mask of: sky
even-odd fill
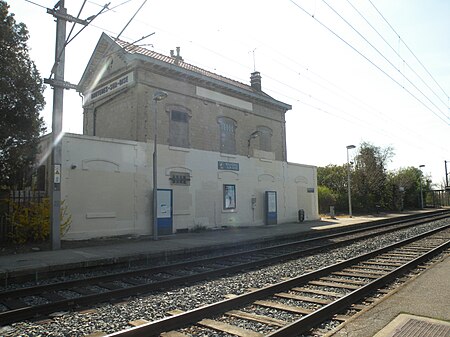
[[[121,39],[131,43],[149,34],[155,33],[138,44],[165,55],[179,46],[185,62],[247,84],[250,80],[250,73],[256,70],[262,74],[262,90],[274,98],[293,106],[286,114],[288,161],[316,166],[341,165],[347,162],[347,146],[366,142],[382,148],[392,147],[394,154],[387,168],[392,171],[407,167],[425,165],[421,170],[439,186],[445,181],[445,160],[450,161],[450,38],[450,0],[235,0],[219,1],[203,0],[88,0],[80,15],[81,20],[98,13],[108,1],[110,9],[93,20],[66,48],[65,80],[74,84],[78,83],[102,32],[117,37],[122,30]],[[53,17],[46,13],[46,8],[53,8],[57,0],[6,0],[17,21],[26,23],[30,34],[29,45],[31,58],[44,78],[48,78],[54,61],[56,25]],[[82,133],[82,97],[73,90],[65,90],[64,99],[63,132]],[[42,113],[49,132],[51,125],[53,91],[50,87],[45,90],[46,106]],[[70,15],[77,16],[84,0],[66,0],[65,5]],[[143,7],[127,27],[128,22],[144,2]],[[350,160],[357,150],[349,150]],[[82,27],[76,24],[73,35]],[[67,33],[73,25],[68,24]]]

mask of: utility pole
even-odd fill
[[[61,175],[62,153],[62,147],[61,143],[62,133],[63,101],[64,89],[61,85],[54,85],[52,124],[52,146],[53,146],[51,162],[52,162],[52,179],[51,208],[51,238],[52,250],[56,250],[61,248],[60,233],[60,217],[61,195]],[[64,0],[59,1],[59,7],[58,14],[62,15],[57,17],[55,56],[54,80],[64,82],[65,53],[64,49],[66,36],[66,21],[63,16],[67,14],[67,10],[64,6]]]
[[[52,14],[56,19],[57,24],[56,31],[55,62],[52,72],[54,73],[54,79],[45,79],[44,82],[51,85],[54,91],[53,100],[52,127],[52,152],[51,161],[52,165],[51,172],[51,194],[50,198],[51,202],[51,227],[50,233],[52,250],[57,250],[61,248],[60,231],[61,186],[62,176],[62,146],[61,142],[62,138],[63,100],[64,89],[73,89],[78,87],[64,81],[65,56],[66,36],[66,22],[71,21],[87,25],[88,21],[80,20],[67,14],[67,10],[64,6],[64,0],[59,0],[54,9],[47,9],[47,13]]]

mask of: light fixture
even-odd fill
[[[257,131],[252,132],[249,137],[248,140],[248,149],[247,153],[248,151],[247,157],[250,158],[250,151],[251,139],[253,139],[259,136],[260,135],[260,131],[259,130],[255,130]]]

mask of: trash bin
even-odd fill
[[[299,209],[298,212],[298,220],[299,222],[303,222],[305,218],[305,213],[303,209]]]

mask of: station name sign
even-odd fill
[[[230,162],[218,161],[218,169],[221,170],[226,170],[239,171],[239,163]]]
[[[131,72],[115,80],[105,84],[86,95],[86,99],[85,104],[90,103],[103,98],[109,95],[133,84],[134,84],[134,74],[135,73]]]

